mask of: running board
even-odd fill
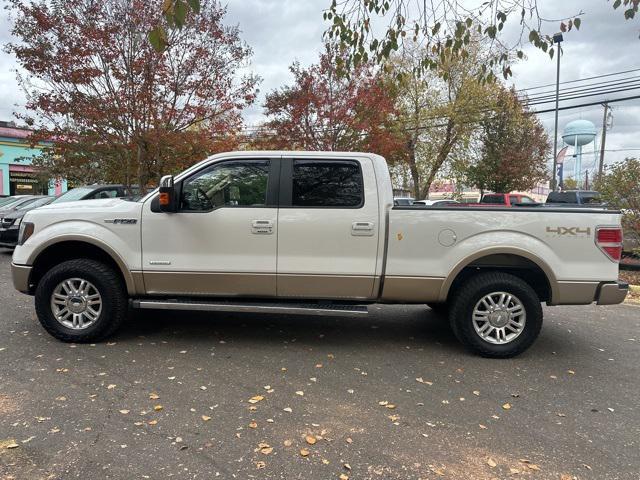
[[[233,312],[269,313],[311,315],[334,316],[354,315],[359,316],[368,315],[368,305],[320,303],[269,303],[220,301],[192,299],[134,299],[131,304],[134,309],[148,309],[194,311]]]

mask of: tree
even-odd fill
[[[537,118],[529,113],[519,99],[515,90],[508,90],[503,87],[499,87],[494,108],[485,113],[481,126],[482,153],[479,162],[468,169],[467,176],[467,183],[476,187],[483,191],[488,190],[501,193],[508,193],[515,190],[528,190],[548,177],[546,161],[549,150],[549,142],[546,132]]]
[[[474,155],[471,146],[478,122],[487,106],[487,99],[491,97],[493,86],[480,83],[475,74],[482,63],[482,46],[476,43],[469,56],[455,56],[439,66],[437,71],[419,75],[416,68],[425,54],[419,46],[414,45],[404,51],[402,55],[395,56],[390,60],[389,81],[395,83],[394,93],[396,100],[397,121],[395,127],[398,135],[402,140],[402,151],[395,155],[405,164],[410,174],[414,197],[420,199],[428,197],[429,191],[437,176],[444,173],[454,177]]]
[[[336,60],[340,55],[333,46],[326,45],[325,50],[320,56],[318,63],[304,69],[297,61],[289,68],[294,78],[293,84],[282,87],[267,94],[264,106],[267,119],[261,134],[267,135],[266,141],[272,148],[322,150],[372,151],[386,156],[392,155],[397,146],[390,124],[394,106],[382,80],[369,66],[363,65],[353,71],[349,77],[339,76],[336,71]]]
[[[13,34],[18,40],[8,45],[7,50],[15,55],[21,68],[27,73],[18,80],[28,96],[27,115],[21,117],[36,130],[31,139],[33,143],[45,139],[53,140],[34,163],[56,175],[79,181],[115,181],[139,185],[142,190],[162,174],[179,170],[210,153],[234,146],[235,133],[240,126],[242,109],[254,101],[258,78],[251,75],[238,78],[238,70],[245,66],[252,50],[240,39],[238,27],[223,26],[225,10],[212,0],[202,2],[200,15],[187,15],[183,28],[170,31],[168,47],[161,53],[156,52],[146,40],[146,32],[158,21],[160,1],[124,0],[79,0],[70,3],[60,0],[25,3],[19,0],[11,0],[9,6],[15,19]]]
[[[640,159],[634,158],[629,158],[606,168],[605,174],[595,182],[594,187],[601,194],[602,200],[612,207],[623,210],[622,223],[625,237],[635,240],[636,245],[640,245],[640,181]],[[640,247],[636,247],[636,253],[640,255]]]
[[[482,2],[461,2],[457,0],[445,0],[438,2],[403,0],[332,0],[330,7],[324,13],[324,19],[331,23],[324,35],[332,39],[338,39],[348,51],[344,65],[348,69],[371,60],[381,64],[407,42],[413,43],[417,42],[424,46],[424,51],[434,54],[423,57],[419,70],[435,69],[449,57],[463,54],[469,47],[473,33],[481,34],[492,43],[492,54],[486,65],[478,74],[486,78],[492,78],[494,67],[501,66],[505,78],[511,75],[510,64],[514,56],[521,58],[525,55],[521,49],[525,38],[553,58],[555,51],[552,35],[559,30],[563,32],[580,28],[582,12],[570,12],[570,16],[559,20],[545,20],[539,15],[538,0],[489,0]],[[636,0],[614,0],[613,9],[623,7],[625,19],[632,19],[638,11],[640,2]],[[520,23],[520,34],[512,41],[499,37],[508,19],[513,22],[514,18]]]
[[[568,178],[563,180],[563,182],[562,186],[563,190],[574,190],[578,189],[578,184],[576,179],[572,178]]]

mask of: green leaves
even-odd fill
[[[200,0],[164,0],[162,4],[162,13],[166,23],[166,27],[173,28],[177,28],[181,29],[185,26],[189,12],[190,11],[197,15],[201,12],[201,4]],[[159,23],[149,33],[147,38],[156,51],[161,52],[167,48],[168,44],[168,38],[165,26]]]
[[[161,52],[166,48],[168,44],[165,30],[158,24],[148,35],[148,39],[151,44],[156,51]]]

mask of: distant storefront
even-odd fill
[[[0,195],[59,195],[67,190],[66,181],[46,178],[32,165],[32,158],[39,154],[39,147],[32,148],[26,139],[31,134],[29,130],[17,127],[13,122],[0,122]]]

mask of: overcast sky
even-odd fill
[[[227,24],[239,24],[243,37],[255,52],[249,69],[263,77],[258,104],[245,113],[247,123],[254,124],[261,121],[261,106],[265,93],[290,81],[289,65],[297,59],[305,66],[315,61],[322,46],[322,34],[326,26],[322,18],[322,11],[330,4],[330,0],[233,0],[228,3]],[[640,19],[625,22],[620,11],[614,11],[607,0],[538,0],[541,16],[550,19],[562,18],[583,12],[581,30],[565,34],[564,53],[561,59],[561,81],[566,81],[640,68]],[[640,99],[613,104],[613,127],[607,135],[607,150],[638,149],[606,152],[607,163],[632,155],[640,155]],[[513,67],[514,76],[511,81],[519,90],[555,82],[555,61],[530,46],[526,46],[527,58]],[[23,104],[24,98],[15,81],[15,62],[3,51],[0,56],[0,119],[10,120],[13,112]],[[569,121],[582,118],[594,122],[600,131],[603,111],[601,105],[560,112],[559,127],[560,132]],[[0,40],[4,45],[10,38],[10,25],[3,9],[0,19]],[[539,116],[552,136],[554,119],[553,112]],[[593,166],[593,144],[585,148],[584,166],[588,168]],[[587,103],[606,99],[601,96],[581,99],[561,104]],[[607,95],[611,98],[640,94],[639,90]],[[557,21],[546,27],[551,31],[556,30]],[[622,76],[640,76],[639,70]],[[552,108],[554,104],[546,104],[539,108]],[[554,90],[551,86],[537,91]],[[609,77],[601,80],[614,79],[618,77]]]

